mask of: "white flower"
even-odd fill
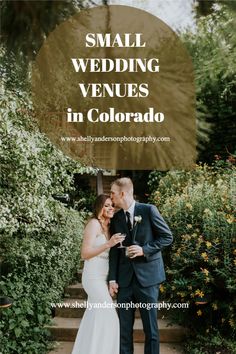
[[[142,220],[142,216],[140,215],[136,216],[134,216],[134,218],[135,224],[140,223],[141,223]]]
[[[141,223],[142,219],[142,216],[140,215],[136,216],[134,216],[134,227],[135,231],[134,229],[133,242],[135,240],[136,232],[137,232],[137,228],[135,228],[138,223]]]

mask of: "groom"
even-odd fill
[[[126,238],[123,244],[126,248],[111,247],[110,251],[109,262],[109,290],[112,297],[117,292],[117,300],[118,304],[127,303],[157,304],[159,289],[159,284],[165,280],[165,275],[161,251],[166,246],[172,244],[172,233],[155,206],[147,204],[142,204],[135,201],[133,195],[133,184],[130,178],[121,178],[114,181],[111,187],[111,198],[115,206],[120,209],[115,215],[111,221],[111,234],[120,232],[126,234]],[[140,311],[145,337],[145,354],[159,354],[159,336],[157,322],[157,309],[154,307],[148,310],[146,306],[141,306]],[[133,328],[135,316],[135,308],[130,307],[129,310],[118,305],[118,310],[120,322],[120,354],[133,354]]]

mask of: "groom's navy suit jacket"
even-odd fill
[[[111,248],[109,258],[109,271],[108,280],[116,280],[120,287],[127,287],[130,283],[134,273],[142,287],[147,287],[161,283],[165,280],[165,274],[161,250],[172,243],[173,238],[170,230],[166,223],[154,205],[139,203],[135,202],[134,216],[141,216],[142,218],[141,222],[134,224],[132,232],[129,232],[124,211],[121,209],[115,214],[111,221],[111,235],[119,232],[127,234],[126,238],[123,242],[123,246],[128,246],[136,242],[143,248],[144,256],[139,256],[133,259],[131,259],[125,256],[125,249],[117,248],[118,245]]]

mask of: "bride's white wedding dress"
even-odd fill
[[[86,308],[84,315],[81,321],[72,352],[71,354],[119,354],[119,323],[118,316],[114,307],[108,305],[112,305],[112,299],[109,293],[107,282],[109,249],[97,256],[85,261],[82,276],[82,284],[88,296],[88,304],[91,304],[92,306],[108,304],[107,307],[97,308]],[[96,242],[95,247],[99,246],[107,241],[104,233],[96,236]]]

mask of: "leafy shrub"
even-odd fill
[[[181,37],[188,50],[193,61],[196,87],[197,124],[199,160],[204,162],[211,163],[215,154],[221,154],[225,160],[229,152],[235,154],[236,125],[235,118],[236,82],[235,78],[236,70],[236,49],[235,45],[236,39],[236,20],[235,11],[231,11],[226,4],[235,3],[230,1],[217,1],[217,5],[211,15],[203,17],[197,21],[196,31],[188,31]]]
[[[11,308],[1,310],[0,328],[1,348],[1,354],[43,354],[48,352],[49,334],[44,325],[50,324],[52,312],[50,303],[59,301],[62,295],[64,287],[69,283],[79,266],[79,255],[82,231],[85,214],[66,207],[61,203],[53,199],[53,195],[73,191],[73,173],[82,173],[85,169],[78,163],[71,160],[65,156],[50,143],[46,137],[39,132],[34,121],[34,115],[28,93],[18,89],[9,91],[2,87],[1,121],[0,132],[1,139],[0,146],[0,168],[1,172],[0,187],[0,257],[1,273],[0,288],[2,293],[12,298],[14,302]]]
[[[187,341],[184,346],[185,352],[185,353],[194,354],[236,354],[236,349],[235,342],[233,339],[227,338],[223,336],[216,330],[212,330],[210,334],[208,333],[207,335],[197,334],[197,336]]]
[[[92,207],[94,204],[96,197],[96,193],[89,188],[85,189],[87,190],[79,189],[77,191],[77,195],[74,202],[75,206],[74,206],[76,210],[84,210],[90,212],[92,211]]]
[[[149,173],[148,180],[147,184],[150,192],[155,192],[158,187],[161,180],[166,174],[166,172],[162,171],[155,171],[155,170]]]
[[[215,166],[211,167],[198,165],[194,171],[170,171],[159,183],[159,188],[152,194],[151,199],[157,206],[173,231],[174,237],[174,242],[166,260],[167,266],[168,282],[161,287],[162,293],[166,300],[172,302],[189,302],[189,310],[174,311],[173,315],[175,320],[191,329],[193,334],[211,335],[216,328],[222,335],[235,336],[235,314],[234,310],[236,302],[236,274],[235,270],[236,260],[234,217],[234,204],[233,195],[235,186],[234,181],[235,168],[230,161],[224,164],[220,160]]]
[[[45,328],[45,324],[49,324],[52,316],[50,303],[59,301],[63,292],[64,286],[68,284],[73,275],[79,266],[80,241],[82,232],[83,223],[83,219],[75,210],[68,210],[60,205],[61,211],[60,220],[57,226],[47,234],[42,232],[41,236],[37,238],[26,236],[23,239],[13,238],[9,247],[9,253],[6,252],[4,262],[7,263],[9,273],[2,280],[1,285],[3,292],[13,298],[14,303],[12,307],[2,311],[2,318],[0,324],[0,334],[2,337],[2,351],[4,354],[13,353],[36,353],[47,353],[49,334]]]

